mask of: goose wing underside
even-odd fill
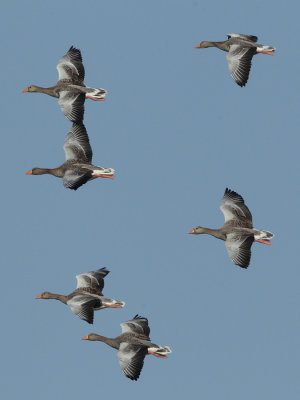
[[[250,73],[251,65],[252,58],[256,52],[256,47],[244,47],[239,44],[232,44],[227,55],[226,56],[228,63],[229,70],[232,77],[238,85],[242,87],[246,85]]]
[[[121,323],[122,333],[132,333],[145,336],[145,337],[149,338],[150,333],[150,329],[148,325],[148,321],[147,318],[142,317],[138,315],[136,315],[132,320],[125,322]]]
[[[77,93],[70,91],[64,91],[60,91],[58,102],[62,112],[68,120],[74,123],[82,123],[84,116],[85,93]]]
[[[233,262],[235,264],[243,268],[247,268],[249,265],[251,257],[251,247],[254,241],[254,236],[244,236],[234,233],[228,234],[225,243],[226,248],[229,256]]]
[[[89,138],[85,126],[82,124],[73,123],[71,128],[66,137],[64,148],[65,153],[66,157],[66,160],[84,160],[91,164],[92,158],[92,149],[90,145]]]
[[[100,299],[95,298],[91,298],[91,296],[80,295],[76,295],[67,301],[67,305],[70,307],[71,311],[81,319],[91,324],[93,324],[94,314],[94,309],[96,308],[100,308],[101,304]]]
[[[135,345],[124,342],[120,344],[120,346],[117,355],[120,367],[125,376],[132,380],[137,380],[139,377],[144,363],[144,359],[147,353],[147,347],[143,346]]]
[[[59,80],[65,79],[72,80],[76,80],[83,81],[85,76],[85,72],[84,67],[82,62],[82,58],[80,50],[75,48],[76,47],[71,46],[69,50],[59,61],[57,67],[58,72],[59,76]]]
[[[229,222],[234,220],[240,222],[244,222],[244,225],[247,225],[248,229],[252,227],[252,217],[251,213],[246,205],[242,196],[235,192],[227,188],[226,189],[224,195],[221,201],[220,208],[224,215],[225,223]]]
[[[104,287],[104,280],[105,276],[110,272],[105,268],[101,268],[101,269],[84,273],[77,275],[76,274],[77,284],[77,289],[86,287],[100,290],[102,293],[102,291]]]
[[[64,187],[71,189],[76,190],[91,179],[91,172],[84,173],[84,174],[78,171],[75,171],[70,169],[65,172],[63,179],[63,183]]]

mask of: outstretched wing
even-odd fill
[[[84,160],[91,163],[92,159],[92,149],[90,145],[89,138],[85,126],[82,124],[73,123],[71,129],[67,135],[65,140],[64,149],[66,157],[66,160]]]
[[[82,82],[85,76],[85,72],[84,67],[82,62],[82,58],[80,50],[75,48],[76,47],[71,46],[69,50],[59,61],[57,68],[59,76],[59,80],[65,79],[78,80]]]
[[[70,169],[65,172],[65,173],[63,177],[63,183],[64,187],[71,189],[76,190],[91,179],[91,172],[83,173],[79,171],[75,171]]]
[[[120,346],[117,355],[120,367],[125,376],[132,380],[137,380],[143,367],[145,357],[147,353],[147,347],[143,346],[135,345],[124,342],[120,344]]]
[[[104,285],[104,280],[105,276],[110,272],[104,267],[95,271],[92,271],[76,275],[77,283],[77,289],[82,288],[91,288],[100,290],[102,292]]]
[[[251,247],[254,241],[254,236],[244,236],[246,235],[241,236],[236,233],[231,233],[233,234],[228,234],[225,243],[229,257],[230,257],[234,264],[238,265],[243,268],[247,268],[250,262],[251,256]]]
[[[76,123],[82,123],[84,116],[84,111],[85,93],[77,93],[70,91],[60,91],[59,96],[58,103],[60,107],[62,112],[69,121]]]
[[[228,54],[226,56],[228,63],[229,70],[232,77],[238,85],[242,87],[246,85],[249,75],[251,67],[251,62],[252,58],[256,52],[256,47],[244,47],[239,44],[231,44]]]
[[[145,336],[145,337],[149,338],[150,333],[150,329],[148,325],[148,321],[147,318],[142,317],[138,315],[136,315],[132,320],[125,322],[121,323],[122,333],[132,333]]]
[[[220,208],[224,215],[225,223],[234,220],[241,222],[242,221],[246,223],[248,228],[252,228],[252,217],[251,213],[246,205],[245,205],[243,197],[237,193],[227,188],[226,189],[223,198],[222,197]]]
[[[91,298],[91,296],[80,295],[76,295],[67,301],[67,305],[70,307],[71,311],[81,319],[91,324],[93,324],[94,314],[94,309],[100,307],[101,303],[100,299],[95,298]]]
[[[231,34],[227,34],[228,39],[233,38],[238,38],[251,41],[255,43],[255,41],[256,43],[258,39],[259,38],[253,35],[240,34],[234,33],[229,33]]]

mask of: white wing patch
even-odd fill
[[[59,80],[66,79],[74,79],[74,77],[77,78],[79,77],[79,73],[77,69],[74,64],[71,63],[67,58],[67,56],[64,56],[60,61],[56,68],[57,68],[59,77]]]
[[[85,93],[77,93],[69,91],[60,91],[59,96],[58,103],[60,107],[62,112],[69,121],[73,122],[82,123],[84,116],[84,111]]]
[[[77,290],[78,288],[87,287],[95,287],[99,286],[98,280],[90,273],[88,272],[89,273],[85,273],[77,275],[76,274],[77,284]]]

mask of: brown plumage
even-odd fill
[[[270,232],[262,230],[253,229],[252,216],[242,197],[238,194],[230,189],[226,188],[223,198],[222,197],[220,208],[224,215],[225,219],[224,225],[219,229],[211,229],[198,226],[189,232],[191,234],[208,234],[224,241],[229,256],[233,262],[243,268],[247,268],[250,262],[251,256],[251,247],[254,241],[260,242],[266,244],[271,244],[270,240],[274,235]]]
[[[80,124],[73,123],[72,127],[66,137],[64,148],[66,160],[63,164],[56,168],[51,169],[47,168],[34,168],[27,172],[28,175],[38,175],[49,174],[61,178],[62,178],[64,187],[71,189],[76,190],[85,183],[98,177],[114,179],[114,169],[110,168],[105,168],[98,166],[94,166],[92,163],[92,149],[90,145],[88,135],[85,127],[82,123]]]
[[[107,90],[100,88],[97,89],[85,86],[84,82],[85,72],[82,60],[81,51],[72,46],[71,46],[69,50],[60,60],[57,66],[59,77],[58,82],[53,86],[46,88],[34,85],[29,86],[22,92],[34,92],[43,93],[53,97],[59,98],[58,103],[64,115],[72,122],[81,123],[84,117],[84,107],[85,97],[97,101],[104,100]]]
[[[246,85],[250,73],[252,57],[256,54],[260,53],[273,55],[275,51],[275,47],[258,44],[256,42],[258,38],[256,36],[240,34],[233,34],[227,34],[228,40],[219,42],[202,41],[199,45],[195,46],[197,48],[201,48],[216,47],[228,53],[226,57],[227,58],[229,70],[232,77],[238,85],[242,87]]]
[[[36,299],[55,299],[69,306],[72,312],[80,318],[91,324],[93,323],[94,315],[95,310],[106,308],[123,308],[126,302],[105,298],[102,292],[104,285],[104,278],[110,272],[105,268],[100,268],[102,269],[81,274],[76,276],[77,282],[77,287],[73,292],[68,295],[55,294],[50,292],[44,292],[36,297]]]
[[[169,346],[160,346],[151,342],[149,337],[150,331],[147,319],[138,315],[136,315],[132,320],[121,323],[122,333],[121,335],[114,338],[107,338],[107,337],[92,333],[82,338],[83,340],[100,341],[118,350],[117,356],[121,369],[125,376],[132,380],[137,380],[143,367],[144,359],[147,354],[151,354],[157,357],[167,358],[166,354],[171,353]]]

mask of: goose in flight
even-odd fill
[[[215,42],[203,41],[194,48],[199,48],[216,47],[228,53],[226,56],[230,73],[232,77],[238,85],[242,87],[246,85],[251,67],[251,62],[254,55],[259,53],[273,55],[275,51],[275,47],[258,44],[256,43],[258,39],[256,36],[232,33],[227,35],[228,40],[220,42]]]
[[[101,167],[92,165],[92,149],[89,142],[89,138],[85,126],[82,124],[73,123],[71,129],[66,137],[64,148],[66,160],[63,164],[56,168],[51,169],[43,168],[34,168],[25,173],[28,175],[36,175],[49,174],[63,179],[63,185],[67,188],[76,190],[85,183],[98,177],[114,179],[114,169]]]
[[[252,220],[252,216],[242,197],[237,193],[227,188],[226,189],[223,198],[222,197],[220,208],[224,215],[225,219],[224,225],[219,229],[211,229],[198,226],[189,231],[190,234],[208,234],[225,241],[225,245],[229,256],[234,264],[246,269],[249,265],[251,256],[251,247],[254,241],[270,245],[271,243],[270,239],[274,236],[272,233],[264,230],[258,230],[253,228]]]
[[[48,292],[44,292],[36,297],[36,299],[56,299],[69,306],[72,312],[81,319],[93,325],[94,311],[105,308],[124,308],[125,302],[104,297],[102,292],[104,285],[104,278],[110,272],[105,268],[100,269],[80,274],[76,276],[77,282],[77,287],[71,294],[67,295],[56,294]]]
[[[162,346],[152,343],[149,338],[150,330],[147,318],[137,315],[131,320],[120,324],[122,329],[122,334],[114,338],[107,338],[107,337],[92,333],[82,338],[84,340],[97,341],[101,341],[118,350],[117,355],[120,367],[125,376],[132,380],[136,381],[139,377],[143,366],[145,355],[150,354],[162,358],[167,358],[166,354],[171,353],[171,349],[167,346]]]
[[[84,116],[84,104],[86,97],[95,101],[104,100],[107,93],[106,89],[98,88],[97,89],[85,86],[84,82],[85,70],[82,61],[81,51],[72,46],[71,46],[69,50],[59,61],[57,66],[58,74],[58,82],[53,86],[45,88],[34,85],[30,85],[21,92],[36,92],[43,93],[58,98],[58,103],[63,114],[72,122],[82,123]]]

